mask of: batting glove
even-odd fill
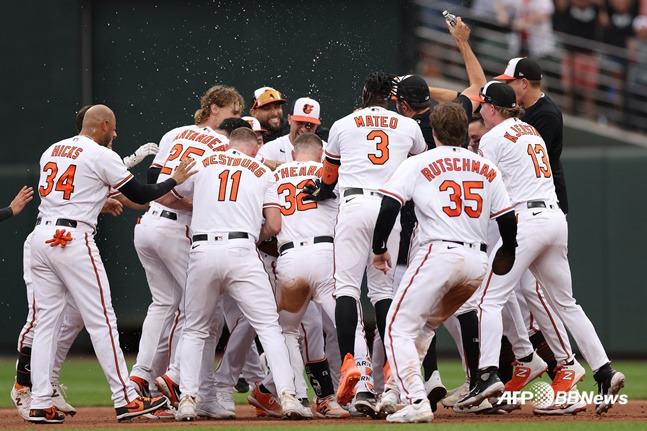
[[[306,195],[303,199],[305,201],[319,201],[326,200],[332,198],[336,198],[336,194],[333,192],[332,186],[322,183],[320,179],[316,179],[315,181],[304,186],[303,191]]]
[[[154,155],[159,152],[159,148],[157,144],[151,142],[141,146],[131,155],[124,158],[123,161],[127,168],[131,168],[137,165],[142,161],[149,155]]]

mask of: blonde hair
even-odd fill
[[[200,124],[206,121],[210,114],[210,108],[212,104],[216,104],[220,108],[231,105],[237,105],[241,113],[244,109],[244,100],[234,87],[232,87],[221,85],[217,85],[212,87],[205,93],[201,99],[201,107],[194,113],[194,120],[196,125]]]

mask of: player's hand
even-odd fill
[[[14,216],[20,213],[26,204],[32,200],[34,191],[32,187],[23,186],[22,188],[10,204],[10,207]]]
[[[385,275],[392,268],[392,264],[391,257],[388,251],[384,253],[379,255],[373,254],[373,263],[376,269],[381,270]]]
[[[196,161],[192,159],[187,157],[188,158],[183,159],[177,167],[175,172],[172,177],[176,182],[178,186],[187,180],[187,179],[198,172],[197,170],[190,170],[196,165]]]
[[[101,213],[105,213],[110,214],[116,217],[123,213],[123,204],[116,199],[112,198],[108,198],[104,204],[103,209],[102,207]]]
[[[333,192],[332,187],[326,185],[322,183],[320,179],[316,179],[316,180],[307,184],[302,189],[306,196],[303,199],[303,201],[321,201],[333,198],[336,198],[336,194]]]
[[[456,26],[454,27],[448,24],[447,25],[450,33],[456,42],[457,44],[462,42],[463,43],[468,41],[471,31],[469,27],[464,23],[460,17],[456,17]]]
[[[135,166],[145,159],[149,155],[154,155],[159,152],[159,148],[157,144],[150,142],[141,146],[131,155],[124,158],[123,161],[127,168],[131,168]]]
[[[505,275],[511,270],[514,264],[515,260],[515,248],[509,249],[502,246],[496,252],[494,259],[492,263],[492,269],[493,273],[500,276]]]

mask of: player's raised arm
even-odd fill
[[[181,184],[198,171],[196,170],[191,170],[195,165],[195,161],[188,158],[183,160],[178,166],[172,177],[160,183],[154,184],[143,184],[136,180],[134,177],[119,188],[120,192],[134,203],[140,204],[144,204],[156,199],[166,194],[177,185]]]

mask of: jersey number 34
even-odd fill
[[[39,194],[43,197],[47,196],[54,190],[63,192],[63,200],[69,200],[74,190],[74,178],[77,166],[75,165],[69,165],[67,169],[65,170],[54,184],[54,181],[58,173],[58,165],[54,162],[49,162],[43,166],[43,172],[49,172],[45,180],[46,184],[39,187]]]

